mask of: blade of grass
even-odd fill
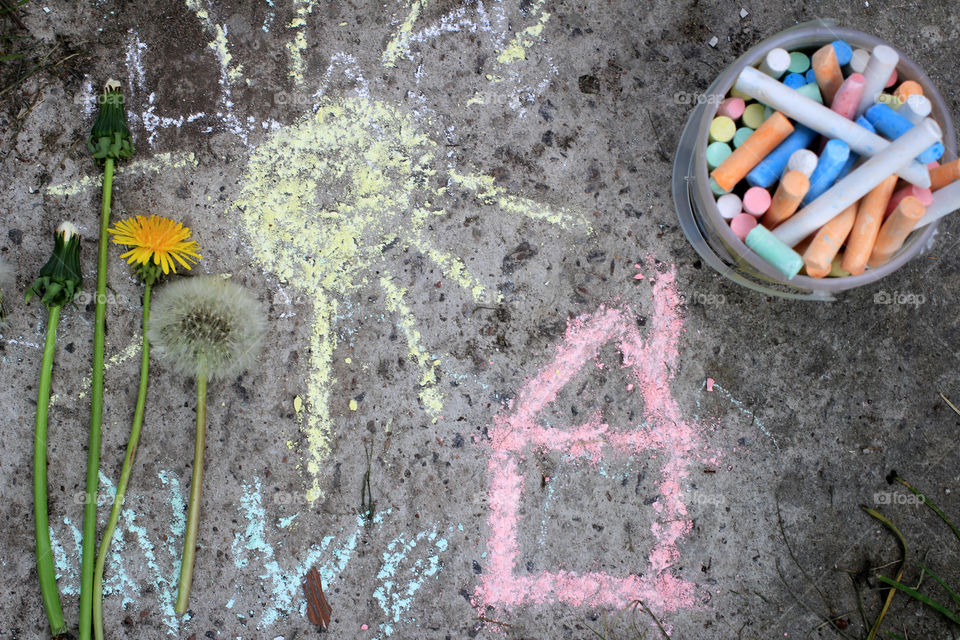
[[[952,612],[938,602],[920,593],[908,586],[901,583],[897,580],[893,580],[882,575],[877,578],[897,590],[902,591],[907,595],[928,606],[940,613],[949,620],[956,624],[960,624],[960,616]]]
[[[670,636],[669,636],[664,628],[654,614],[650,610],[645,603],[640,600],[635,600],[632,604],[640,607],[652,618],[656,625],[658,629],[667,640],[670,640]]]
[[[956,592],[931,570],[923,564],[918,562],[923,571],[931,576],[946,590],[953,600],[960,604],[960,595]]]
[[[916,489],[908,482],[899,476],[895,476],[894,480],[902,485],[919,498],[927,506],[937,514],[951,529],[959,541],[960,539],[960,531],[947,517],[944,512],[931,501],[922,493]]]
[[[864,506],[860,506],[866,513],[880,522],[889,530],[894,533],[901,545],[903,552],[903,559],[899,570],[897,574],[897,580],[902,579],[908,556],[908,546],[904,537],[893,523],[877,511],[871,508]],[[878,632],[884,618],[889,609],[896,591],[897,590],[891,589],[888,594],[880,613],[868,635],[866,640],[874,640]],[[883,575],[878,577],[882,579]]]

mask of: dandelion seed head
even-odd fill
[[[244,286],[216,276],[202,276],[180,280],[165,286],[159,291],[152,305],[148,336],[157,354],[179,372],[196,377],[205,371],[210,380],[229,378],[240,374],[253,364],[260,352],[266,321],[261,305]]]

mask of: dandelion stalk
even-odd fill
[[[156,346],[156,351],[179,371],[196,378],[197,414],[193,470],[184,545],[175,611],[181,615],[187,611],[194,570],[200,512],[206,428],[207,382],[238,375],[252,364],[258,354],[264,327],[263,314],[257,303],[241,285],[216,277],[207,276],[185,280],[166,286],[158,297],[150,328],[150,339]]]
[[[207,378],[204,366],[198,374],[196,382],[197,403],[194,459],[189,502],[177,598],[175,608],[176,613],[183,615],[187,609],[192,581],[199,521],[203,472],[206,428]]]
[[[114,164],[117,160],[129,158],[134,151],[119,82],[110,79],[106,84],[100,98],[100,108],[88,142],[88,149],[95,160],[104,160],[103,196],[99,230],[93,364],[91,379],[91,414],[88,445],[88,456],[83,526],[79,626],[79,640],[89,640],[91,633],[96,543],[97,498],[103,398],[107,250],[107,244]]]
[[[114,243],[134,247],[121,256],[127,258],[145,284],[143,304],[141,362],[139,387],[133,421],[115,498],[96,559],[93,589],[94,599],[92,615],[94,636],[97,640],[103,640],[103,581],[105,562],[122,509],[135,458],[144,417],[149,371],[150,342],[148,337],[152,286],[161,275],[176,271],[174,260],[190,270],[190,263],[200,259],[196,242],[188,240],[191,231],[179,223],[157,216],[137,216],[118,223],[115,229],[107,230],[114,235]]]
[[[34,474],[33,480],[36,548],[36,561],[41,593],[51,632],[55,636],[65,633],[66,629],[56,578],[51,547],[47,498],[47,437],[48,411],[57,331],[62,307],[73,300],[80,290],[81,282],[81,272],[79,264],[79,237],[76,227],[69,223],[64,223],[57,230],[53,255],[41,270],[39,275],[25,295],[27,303],[33,296],[38,295],[48,310],[48,320],[41,367],[35,423]]]

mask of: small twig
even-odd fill
[[[487,623],[499,625],[508,628],[512,628],[513,625],[499,621],[487,618],[483,616],[477,616],[476,620]]]

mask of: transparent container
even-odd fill
[[[705,157],[709,128],[719,106],[745,66],[757,66],[769,50],[779,47],[789,50],[812,50],[838,39],[846,40],[852,47],[870,50],[881,43],[893,46],[872,35],[840,27],[833,21],[818,20],[801,24],[781,32],[755,45],[719,75],[702,96],[689,116],[680,138],[674,162],[672,192],[680,224],[690,243],[705,262],[722,275],[741,285],[768,295],[790,298],[832,301],[838,292],[876,282],[930,248],[936,231],[937,222],[913,232],[898,253],[886,264],[857,276],[817,278],[799,275],[789,280],[749,249],[730,230],[728,222],[721,217],[711,190]],[[901,58],[897,66],[898,81],[912,79],[921,84],[925,95],[932,103],[932,116],[942,127],[946,151],[941,163],[956,158],[955,130],[949,112],[941,96],[927,74],[894,46]]]

